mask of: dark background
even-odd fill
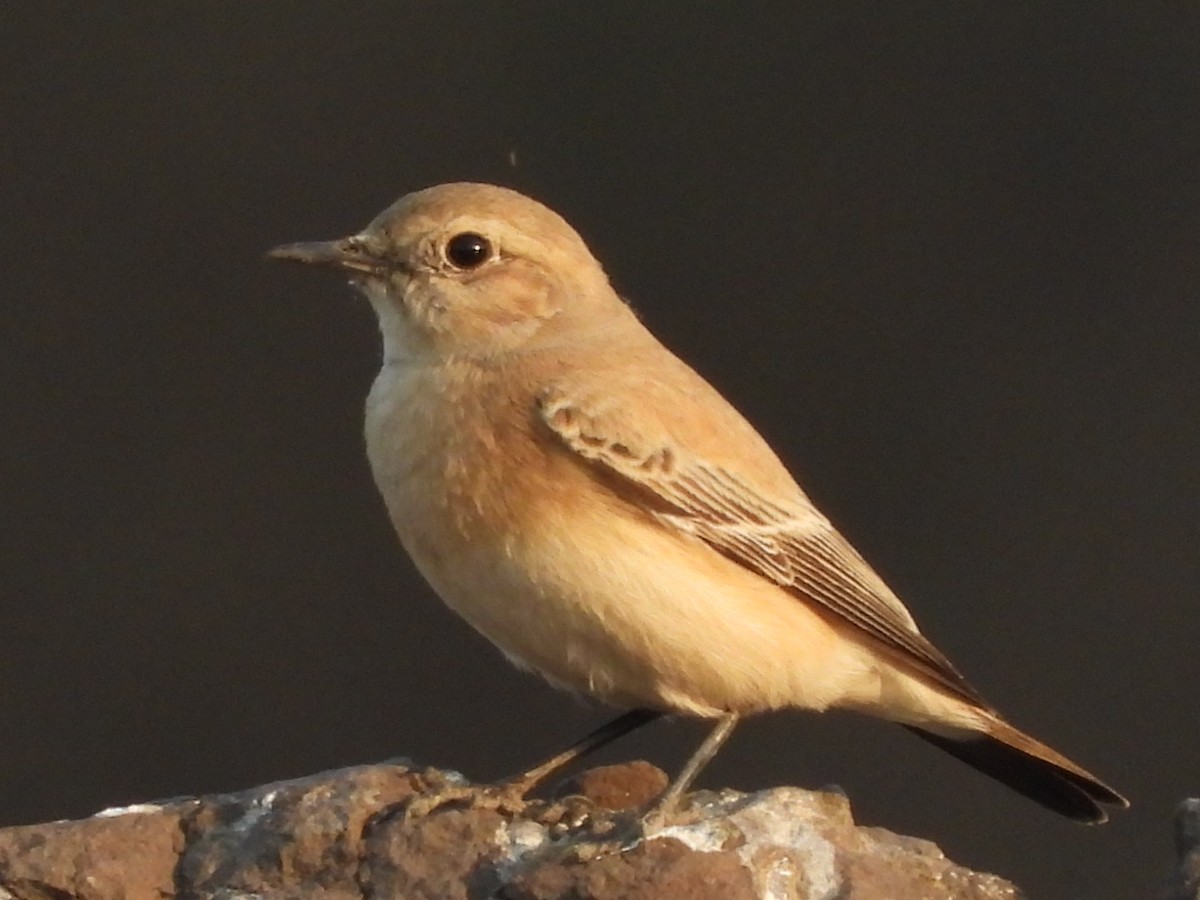
[[[498,181],[536,195],[574,222],[652,328],[731,397],[766,434],[821,506],[904,596],[927,631],[1003,711],[1129,793],[1135,808],[1099,830],[1063,822],[892,727],[846,716],[773,715],[745,725],[704,778],[709,786],[844,785],[860,821],[932,838],[960,862],[1013,877],[1035,897],[1148,898],[1171,865],[1170,820],[1176,801],[1200,791],[1198,574],[1200,407],[1200,14],[1194,4],[1036,4],[1019,13],[978,4],[446,4],[142,4],[0,8],[0,503],[0,823],[80,816],[112,804],[239,787],[404,753],[488,780],[527,766],[606,716],[519,673],[436,602],[398,548],[370,479],[361,444],[361,404],[379,357],[372,313],[334,278],[264,264],[263,250],[283,241],[344,236],[405,191],[454,179]],[[657,724],[602,758],[648,757],[673,770],[702,736],[695,723]]]

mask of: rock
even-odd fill
[[[662,788],[666,776],[644,762],[593,770],[566,783],[572,793],[547,801],[529,801],[520,812],[509,811],[493,789],[469,786],[459,775],[397,762],[324,773],[231,794],[171,800],[104,811],[88,819],[0,829],[0,900],[190,898],[400,898],[404,900],[659,900],[768,898],[772,900],[1017,898],[1017,889],[996,876],[972,872],[950,862],[933,843],[855,825],[843,795],[782,788],[747,794],[731,791],[693,793],[679,813],[642,831],[632,810]],[[469,795],[418,817],[404,815],[408,800],[465,788]]]
[[[665,790],[669,782],[667,775],[660,769],[645,761],[637,761],[626,764],[596,767],[565,780],[556,791],[556,796],[582,795],[604,809],[616,811],[647,804]]]
[[[1168,887],[1162,895],[1163,900],[1200,900],[1200,799],[1192,798],[1183,801],[1177,809],[1174,826],[1177,867]]]

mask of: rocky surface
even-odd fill
[[[1014,898],[1020,893],[1003,879],[958,867],[928,842],[854,824],[844,795],[780,788],[747,795],[731,791],[692,794],[678,815],[642,830],[631,811],[661,790],[666,776],[646,763],[595,769],[567,783],[554,801],[530,801],[522,810],[508,810],[489,787],[469,787],[458,775],[396,763],[334,771],[230,794],[178,799],[108,810],[87,819],[0,829],[0,900],[191,898],[403,898],[407,900],[655,900],[750,899],[776,900]],[[420,816],[405,814],[409,801],[466,785],[471,795]]]

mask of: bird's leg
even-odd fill
[[[599,727],[569,747],[535,767],[503,783],[504,787],[520,792],[516,795],[522,797],[553,773],[574,761],[590,754],[617,739],[663,716],[662,712],[644,709],[634,709],[623,714]]]
[[[428,794],[423,794],[412,799],[405,808],[405,817],[418,817],[427,815],[446,803],[469,799],[474,805],[514,812],[523,810],[525,795],[552,774],[572,762],[661,717],[663,712],[634,708],[599,727],[561,752],[521,774],[503,781],[494,787],[474,788],[466,786],[448,785]]]
[[[680,799],[703,769],[712,759],[730,735],[739,720],[739,715],[735,713],[727,713],[719,719],[716,725],[700,746],[690,758],[673,781],[659,798],[651,805],[642,818],[643,825],[648,824],[653,820],[660,820],[675,809]]]
[[[731,734],[739,719],[738,713],[726,713],[720,719],[664,792],[639,815],[626,820],[605,836],[603,852],[627,849],[645,840],[662,827],[666,818],[674,809],[700,773],[712,759]]]

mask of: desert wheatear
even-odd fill
[[[509,189],[460,182],[422,190],[400,199],[361,232],[337,242],[283,245],[272,256],[343,270],[379,314],[384,362],[367,399],[365,432],[372,471],[404,548],[442,600],[515,662],[558,685],[632,710],[514,783],[518,794],[571,758],[667,712],[714,719],[717,726],[664,797],[667,805],[676,799],[744,715],[775,709],[851,709],[896,723],[1050,809],[1083,822],[1105,821],[1104,805],[1127,806],[1122,796],[1072,761],[1007,723],[920,632],[905,606],[804,494],[764,440],[722,396],[652,335],[614,291],[601,267],[571,225],[546,207]]]

